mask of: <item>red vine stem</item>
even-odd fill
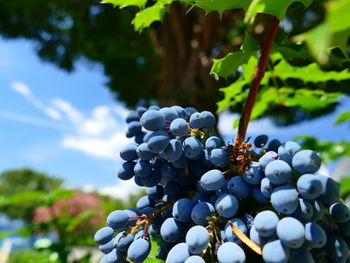
[[[269,30],[268,34],[264,43],[257,67],[256,67],[250,88],[247,100],[244,106],[241,117],[239,123],[238,132],[236,136],[235,145],[240,145],[244,140],[254,104],[259,90],[261,81],[264,75],[268,61],[270,51],[275,38],[278,31],[279,21],[276,17],[272,17],[271,26]]]

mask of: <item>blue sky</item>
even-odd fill
[[[124,189],[130,189],[132,182],[118,182],[115,175],[120,161],[118,154],[119,150],[128,140],[124,137],[125,127],[122,120],[127,112],[122,103],[116,101],[105,85],[107,81],[99,65],[78,62],[74,73],[64,72],[52,64],[41,61],[35,53],[35,45],[31,42],[24,40],[8,40],[0,39],[0,168],[0,172],[10,169],[29,167],[64,179],[66,186],[72,186],[90,188],[103,188],[105,192],[118,191],[122,194]],[[349,98],[343,98],[341,105],[334,113],[312,121],[305,122],[300,125],[279,128],[274,126],[269,120],[265,119],[253,122],[249,125],[249,133],[253,135],[265,133],[283,140],[289,140],[300,134],[306,134],[315,136],[320,139],[338,140],[349,139],[349,128],[346,124],[338,126],[333,126],[334,120],[339,112],[350,108],[350,102]],[[237,116],[225,112],[221,116],[219,127],[223,133],[233,135],[232,122]]]

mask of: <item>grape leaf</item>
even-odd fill
[[[337,118],[335,122],[335,124],[340,124],[345,122],[348,121],[350,122],[350,111],[345,111],[347,112],[342,112]]]
[[[309,50],[319,63],[324,64],[328,62],[329,58],[329,49],[337,47],[341,49],[345,56],[347,56],[347,52],[346,49],[348,40],[350,36],[350,20],[348,17],[350,13],[350,1],[346,0],[340,0],[336,1],[330,1],[325,5],[326,9],[326,17],[323,23],[308,31],[302,34],[295,37],[294,39],[296,42],[305,41],[308,46]]]
[[[344,178],[343,176],[340,182],[340,195],[342,199],[345,199],[350,193],[350,176],[345,176]]]
[[[158,242],[152,238],[151,241],[151,250],[148,256],[144,262],[145,263],[164,263],[164,261],[156,257],[158,249],[161,247],[159,243],[160,242]]]
[[[109,3],[114,5],[115,6],[120,6],[118,7],[122,8],[129,6],[133,6],[142,7],[147,3],[147,0],[104,0],[100,3]]]
[[[212,11],[216,11],[221,15],[225,10],[236,9],[243,9],[245,10],[249,7],[251,0],[204,0],[193,0],[195,1],[191,1],[193,5],[201,8],[205,10],[207,13]],[[188,0],[184,2],[189,2]]]
[[[171,3],[173,1],[171,0],[165,0],[161,1],[159,0],[152,6],[144,9],[136,14],[135,18],[133,19],[132,24],[134,24],[135,29],[140,31],[147,27],[149,27],[152,23],[157,21],[161,21],[163,17],[166,13],[168,10],[166,6],[166,5]]]
[[[257,13],[265,13],[270,14],[275,16],[281,21],[285,16],[287,10],[290,5],[295,2],[299,2],[303,3],[306,7],[311,4],[313,0],[254,0],[249,7],[246,13],[245,20],[248,21],[252,22]]]

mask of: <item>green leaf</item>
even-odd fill
[[[246,15],[245,20],[248,21],[253,22],[255,17],[257,13],[265,13],[270,14],[275,16],[281,21],[285,16],[287,10],[290,5],[295,2],[299,2],[303,3],[306,7],[311,4],[313,0],[253,0],[246,13]]]
[[[302,34],[295,37],[294,40],[298,42],[305,41],[308,46],[309,50],[319,63],[324,64],[328,62],[329,58],[329,50],[333,48],[338,47],[341,49],[345,56],[347,56],[347,52],[346,50],[347,44],[350,34],[350,21],[349,17],[350,11],[350,1],[346,0],[340,0],[336,1],[328,1],[325,6],[326,8],[326,17],[323,23],[320,24],[314,28]]]
[[[23,192],[10,195],[1,196],[0,199],[0,207],[3,206],[14,205],[22,203],[31,203],[40,202],[47,194],[46,192],[38,191],[26,191],[28,192]]]
[[[340,195],[342,199],[343,197],[343,199],[347,197],[350,193],[350,177],[348,176],[346,177],[342,177],[341,181],[340,182]]]
[[[167,5],[171,3],[173,1],[171,0],[159,0],[152,6],[144,9],[136,14],[135,18],[133,19],[132,24],[134,24],[135,29],[140,31],[150,26],[153,22],[160,21],[161,21],[164,16],[168,10]]]
[[[195,0],[191,2],[194,4],[194,5],[203,9],[207,12],[216,11],[221,15],[225,10],[238,9],[242,9],[246,10],[249,7],[251,0],[200,0]],[[184,1],[187,2],[189,1]]]
[[[211,69],[211,70],[210,74],[214,75],[214,76],[217,80],[220,76],[226,78],[231,75],[235,73],[240,65],[244,64],[248,61],[251,54],[251,53],[244,52],[240,50],[233,53],[231,53],[227,54],[224,58],[220,59],[214,59],[214,63]]]
[[[339,124],[343,123],[347,121],[350,121],[350,111],[345,111],[347,112],[342,112],[337,118],[335,122],[335,124]]]
[[[273,72],[270,73],[272,77],[277,77],[283,80],[290,78],[297,78],[301,79],[305,82],[315,82],[313,83],[321,82],[325,82],[331,80],[338,81],[342,80],[346,80],[350,78],[350,73],[346,68],[342,71],[338,72],[330,71],[326,72],[320,69],[318,65],[315,63],[310,64],[304,67],[296,67],[292,66],[286,61],[282,59],[278,64],[274,67]],[[275,61],[281,59],[280,54],[276,54],[271,57]]]
[[[118,7],[122,8],[129,6],[133,6],[142,7],[147,3],[147,0],[104,0],[100,3],[109,3],[114,5],[115,6],[120,6]]]
[[[273,102],[277,100],[277,93],[276,88],[269,88],[261,90],[255,103],[253,108],[251,116],[251,120],[253,120],[261,116],[269,107]]]

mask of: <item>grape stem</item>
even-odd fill
[[[270,28],[267,36],[262,48],[261,56],[260,56],[258,64],[254,72],[254,75],[252,81],[247,99],[243,109],[238,128],[238,132],[236,136],[235,145],[239,145],[243,142],[245,138],[248,125],[256,98],[260,87],[260,84],[265,72],[273,42],[275,38],[278,31],[279,21],[275,16],[272,19]]]

